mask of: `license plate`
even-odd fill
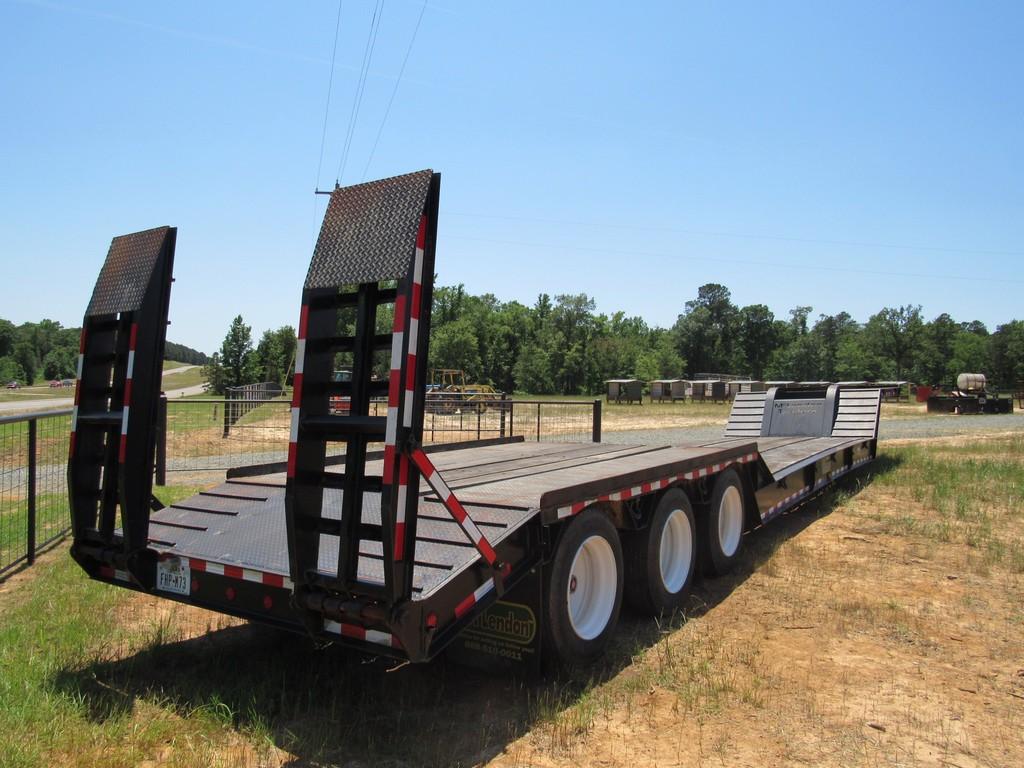
[[[182,563],[179,558],[168,558],[157,562],[157,590],[183,595],[190,595],[190,569]]]

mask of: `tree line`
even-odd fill
[[[74,377],[76,373],[81,328],[65,328],[58,322],[46,318],[36,323],[27,322],[17,326],[10,321],[0,318],[0,386],[12,381],[25,385],[30,385],[40,380],[57,380]],[[165,359],[174,360],[192,364],[202,364],[206,362],[206,355],[189,347],[167,341],[165,349]]]
[[[433,299],[429,366],[465,370],[467,381],[488,384],[503,392],[576,395],[601,393],[606,379],[635,377],[645,381],[661,378],[693,378],[702,373],[730,373],[762,380],[902,380],[951,387],[960,372],[984,372],[993,386],[1010,390],[1024,379],[1024,321],[1012,320],[989,331],[981,321],[958,321],[946,312],[926,321],[918,304],[882,308],[862,323],[846,312],[814,315],[811,306],[796,306],[780,319],[763,303],[737,307],[726,286],[712,283],[701,286],[670,328],[651,327],[639,316],[597,313],[594,300],[585,294],[540,295],[531,307],[516,301],[501,302],[493,294],[471,295],[461,285],[436,287]],[[286,326],[265,333],[254,347],[250,328],[239,315],[233,322],[219,352],[206,368],[214,390],[256,381],[288,382],[294,361],[294,327]],[[377,374],[387,376],[387,354],[375,366]],[[390,317],[378,317],[378,333],[390,329]],[[351,333],[351,319],[340,318],[339,333]],[[340,355],[335,368],[348,365]]]
[[[433,365],[466,369],[467,377],[510,392],[584,394],[601,393],[606,379],[635,377],[645,381],[661,378],[694,378],[700,374],[730,373],[758,380],[903,380],[951,387],[960,372],[984,372],[995,387],[1011,388],[1024,379],[1024,321],[1013,320],[990,331],[979,321],[959,322],[946,312],[926,322],[919,304],[883,308],[862,324],[846,312],[814,315],[811,306],[797,306],[780,319],[763,303],[737,307],[726,286],[710,283],[700,287],[695,298],[687,302],[671,328],[650,327],[641,317],[595,313],[595,302],[585,294],[548,296],[542,293],[531,308],[517,302],[498,302],[493,295],[471,296],[460,286],[438,288],[435,293],[430,356]]]

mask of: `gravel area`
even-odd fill
[[[1013,414],[1001,415],[941,415],[884,419],[880,422],[879,441],[902,439],[915,439],[989,433],[1024,432],[1024,413],[1018,412]],[[709,441],[722,437],[725,423],[721,425],[681,428],[624,431],[614,432],[605,431],[602,435],[602,442],[618,444],[671,444]]]

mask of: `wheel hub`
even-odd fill
[[[576,634],[583,640],[591,640],[599,636],[606,628],[613,612],[618,586],[617,564],[610,543],[600,536],[594,535],[584,541],[575,554],[566,588],[566,597],[570,623]]]

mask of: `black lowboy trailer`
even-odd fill
[[[693,445],[558,444],[500,440],[433,448],[421,445],[440,175],[425,171],[336,190],[331,197],[303,290],[287,463],[229,471],[227,482],[167,508],[152,496],[156,412],[176,230],[165,228],[114,238],[84,321],[69,464],[74,558],[92,578],[405,660],[427,661],[449,646],[516,658],[523,650],[576,665],[602,653],[616,625],[622,600],[653,615],[682,605],[698,568],[725,573],[739,557],[744,534],[808,498],[876,455],[879,390],[829,386],[738,394],[722,439]],[[332,376],[338,352],[350,355],[351,381]],[[376,355],[390,359],[390,376],[382,381],[372,375]],[[387,416],[369,416],[371,397],[388,397]],[[345,442],[344,464],[327,458],[327,445]],[[332,413],[330,398],[349,397],[349,412]]]

